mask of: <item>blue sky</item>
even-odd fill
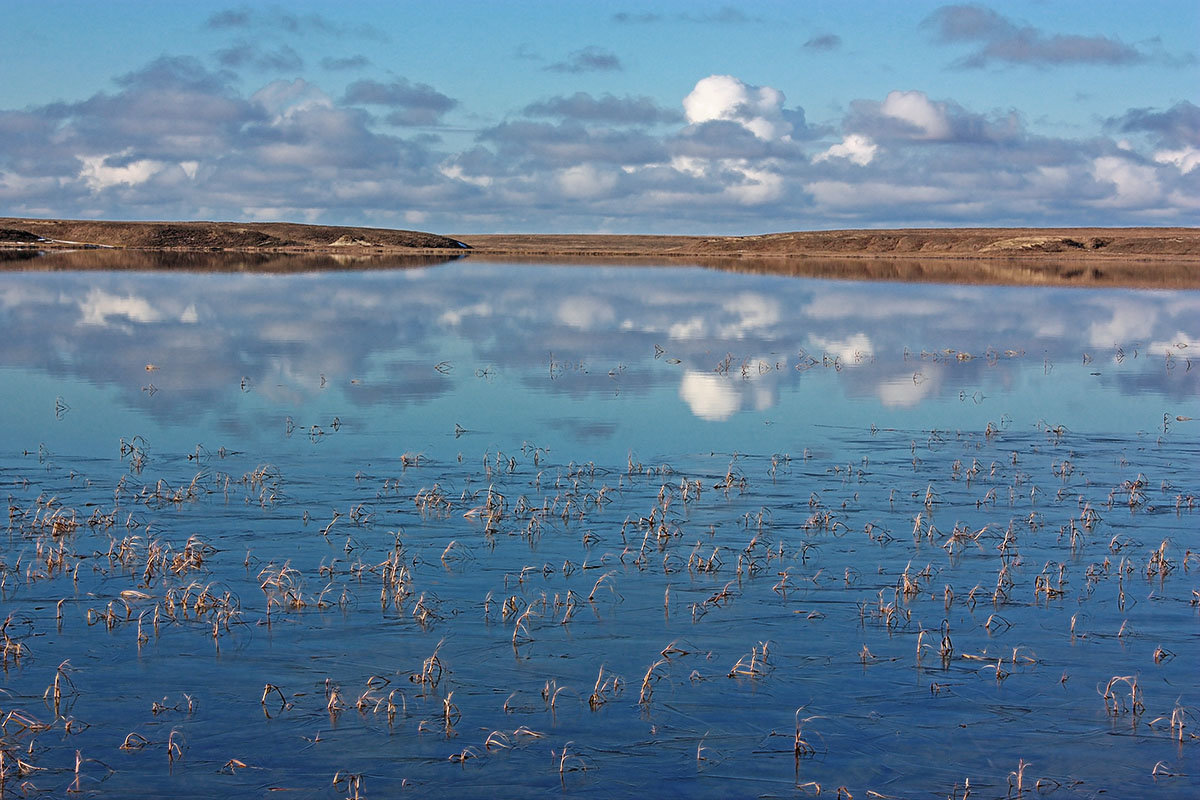
[[[458,234],[499,231],[735,234],[846,227],[1041,225],[1195,225],[1200,208],[1200,4],[1177,2],[1009,2],[991,5],[926,2],[765,2],[742,4],[591,2],[295,2],[284,5],[156,2],[7,2],[0,42],[6,55],[0,91],[0,215],[132,219],[269,219],[418,228]]]

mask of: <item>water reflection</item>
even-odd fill
[[[439,426],[491,430],[497,400],[527,413],[529,429],[578,430],[580,439],[626,428],[630,439],[649,425],[644,411],[655,408],[682,437],[708,423],[737,420],[771,423],[796,417],[833,424],[851,412],[861,420],[924,428],[975,423],[975,417],[947,417],[949,408],[984,406],[982,421],[1044,413],[1080,414],[1074,425],[1146,427],[1172,404],[1193,402],[1200,386],[1189,357],[1200,338],[1200,293],[846,282],[718,272],[701,268],[551,267],[427,259],[390,269],[308,272],[330,256],[267,256],[86,252],[37,261],[45,271],[6,273],[0,284],[0,367],[113,389],[126,404],[164,422],[201,417],[229,420],[250,390],[276,415],[290,413],[328,390],[366,416],[438,400],[446,407]],[[1109,412],[1096,411],[1097,392],[1144,403],[1131,423],[1128,404],[1106,402]],[[10,381],[4,395],[12,399],[22,391]],[[129,269],[101,269],[117,260]]]

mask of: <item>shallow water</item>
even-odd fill
[[[927,797],[1016,795],[1192,797],[1197,789],[1197,519],[1200,293],[871,284],[727,274],[703,269],[475,264],[468,261],[382,270],[285,274],[136,271],[8,272],[0,278],[0,486],[11,499],[3,562],[5,791],[135,796],[259,796],[279,787],[307,797],[426,795],[629,795],[650,784],[663,796],[804,796],[822,792]]]

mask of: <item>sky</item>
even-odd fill
[[[1200,3],[1190,0],[1140,2],[1016,0],[989,4],[922,2],[573,2],[334,2],[302,0],[285,5],[115,0],[111,2],[3,0],[0,53],[0,215],[116,219],[274,220],[421,229],[450,234],[505,232],[655,233],[737,235],[793,230],[911,227],[1195,225],[1200,218]]]

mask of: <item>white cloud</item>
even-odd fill
[[[878,147],[870,137],[862,134],[851,134],[844,137],[841,143],[832,146],[812,159],[812,163],[818,163],[834,158],[845,158],[858,165],[865,166],[873,160],[876,154]]]
[[[1153,158],[1158,163],[1175,165],[1184,174],[1189,173],[1200,165],[1200,149],[1189,145],[1177,150],[1162,150],[1155,152]]]
[[[1087,334],[1089,343],[1094,347],[1101,348],[1129,344],[1143,339],[1148,331],[1152,330],[1157,320],[1157,315],[1152,307],[1138,303],[1114,302],[1110,304],[1111,318],[1102,321],[1098,320],[1090,323]]]
[[[565,115],[554,123],[512,119],[480,131],[398,131],[381,116],[388,106],[360,107],[302,80],[275,81],[262,87],[190,59],[163,58],[90,98],[18,110],[0,108],[0,205],[22,216],[249,218],[349,224],[371,219],[384,226],[446,230],[635,231],[650,233],[750,233],[807,228],[1012,224],[1083,225],[1190,224],[1199,206],[1200,143],[1189,138],[1192,105],[1161,114],[1148,109],[1126,115],[1125,128],[1160,134],[1155,145],[1131,136],[1136,151],[1120,150],[1094,126],[1069,134],[1026,131],[1020,109],[974,114],[949,96],[886,90],[876,99],[843,98],[839,133],[827,137],[828,123],[808,127],[780,90],[720,74],[693,81],[673,120],[619,102],[599,116]]]
[[[1032,191],[1039,197],[1052,197],[1063,192],[1073,186],[1073,181],[1071,171],[1067,166],[1039,166],[1036,170],[1028,174],[1026,179]]]
[[[791,133],[791,125],[783,119],[782,108],[785,98],[782,92],[771,87],[760,87],[749,85],[730,75],[712,75],[699,81],[683,101],[686,117],[689,123],[695,124],[719,120],[737,122],[760,139],[773,140],[782,138]]]
[[[1162,355],[1168,353],[1178,356],[1185,354],[1200,341],[1200,337],[1190,335],[1181,330],[1177,330],[1173,335],[1166,339],[1155,341],[1146,346],[1146,351],[1152,355]]]
[[[740,178],[739,183],[726,183],[722,193],[742,205],[759,205],[780,199],[785,193],[786,185],[782,176],[770,169],[760,166],[752,166],[748,159],[708,159],[691,156],[674,156],[669,166],[677,171],[695,178],[707,178],[718,174],[727,180],[731,177]],[[686,202],[686,197],[669,193],[659,193],[665,203]]]
[[[92,289],[80,304],[82,313],[81,324],[106,326],[109,322],[109,317],[122,317],[130,321],[144,324],[160,321],[164,317],[146,299],[131,295],[121,296],[108,293],[100,289]]]
[[[446,326],[457,326],[468,317],[481,317],[486,318],[492,316],[494,312],[491,304],[483,301],[457,309],[449,309],[442,313],[438,319],[439,324]]]
[[[704,420],[719,421],[726,419],[738,411],[741,405],[741,399],[737,391],[718,375],[687,370],[682,378],[679,391],[680,396],[688,405],[694,415]]]
[[[680,156],[673,157],[670,163],[671,168],[694,177],[702,177],[705,175],[709,162],[704,159],[692,156]]]
[[[725,191],[743,205],[758,205],[779,199],[784,194],[784,182],[781,176],[765,169],[755,169],[744,166],[736,169],[744,178],[744,183],[728,185]]]
[[[950,138],[951,127],[945,111],[945,104],[935,104],[921,91],[891,91],[886,98],[879,109],[883,114],[915,126],[924,133],[921,138],[935,140]]]
[[[165,164],[149,159],[141,159],[119,166],[111,166],[106,162],[111,158],[117,158],[127,155],[128,151],[119,154],[78,157],[83,165],[78,175],[94,193],[110,187],[122,184],[133,186],[146,182],[163,168]]]
[[[560,304],[556,312],[556,319],[563,324],[581,330],[591,330],[611,325],[616,317],[615,312],[611,306],[606,303],[587,296],[572,296],[564,299]]]
[[[720,337],[740,339],[753,332],[769,332],[781,321],[781,311],[778,301],[760,294],[746,292],[735,296],[722,305],[722,310],[734,316],[735,320],[721,326],[718,331]]]
[[[485,175],[475,176],[466,174],[462,166],[458,164],[444,164],[439,167],[439,171],[445,176],[453,180],[458,180],[476,186],[483,188],[491,186],[493,182],[493,177]]]
[[[258,103],[278,119],[293,115],[299,112],[316,108],[332,108],[333,104],[332,99],[322,90],[300,78],[291,81],[279,80],[271,82],[252,95],[250,99]]]
[[[1111,183],[1116,187],[1116,194],[1103,199],[1097,205],[1126,207],[1131,206],[1140,207],[1154,204],[1161,198],[1162,190],[1154,168],[1144,165],[1136,164],[1126,159],[1114,156],[1105,156],[1093,159],[1092,174],[1097,181]]]
[[[678,340],[693,340],[702,338],[706,335],[707,326],[704,317],[700,316],[693,316],[687,320],[671,324],[668,329],[668,335],[671,339]]]
[[[59,293],[50,288],[27,284],[9,284],[5,281],[0,283],[0,309],[13,309],[23,306],[27,307],[48,306],[56,304],[59,299]]]
[[[920,372],[913,375],[883,380],[878,386],[877,393],[883,406],[890,408],[911,408],[919,404],[921,400],[930,393],[936,382]]]
[[[613,173],[599,170],[590,164],[581,164],[560,170],[556,173],[556,181],[563,195],[572,198],[588,198],[600,196],[608,193],[616,186],[617,176]]]
[[[839,359],[843,365],[854,365],[870,358],[874,351],[874,347],[869,337],[864,333],[859,332],[845,339],[828,339],[820,337],[812,337],[813,348],[821,351],[825,354]]]

